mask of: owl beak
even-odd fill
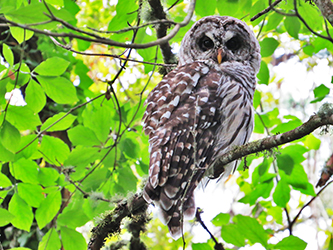
[[[219,64],[221,64],[223,57],[223,50],[222,49],[218,49],[217,60]]]

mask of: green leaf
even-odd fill
[[[10,180],[7,176],[0,172],[0,179],[1,187],[4,188],[11,186],[12,184]]]
[[[93,146],[101,144],[100,143],[100,142],[93,131],[90,129],[81,125],[79,125],[68,130],[68,134],[69,138],[73,145]]]
[[[1,191],[0,192],[0,205],[4,200],[5,202],[5,198],[9,192],[10,192],[13,187],[12,184],[8,177],[0,172],[0,179],[1,187],[5,189]],[[11,188],[8,187],[12,186]]]
[[[303,124],[302,123],[299,119],[295,119],[284,123],[278,124],[275,128],[271,130],[271,133],[276,134],[280,133],[284,133],[294,129]]]
[[[11,173],[15,178],[20,180],[26,183],[36,184],[40,183],[38,181],[38,171],[39,167],[36,162],[22,158],[17,161],[11,164],[10,167],[10,171]]]
[[[42,124],[41,123],[39,116],[34,114],[34,113],[31,109],[26,106],[15,106],[9,105],[8,108],[7,112],[7,116],[6,116],[8,121],[19,130],[36,130],[37,125],[38,126]]]
[[[133,134],[135,133],[127,133],[122,139],[120,145],[119,145],[122,152],[132,159],[135,159],[140,156],[139,155],[140,151],[140,147],[137,141],[135,136]]]
[[[35,216],[39,229],[43,228],[55,217],[59,210],[61,206],[61,200],[62,202],[60,190],[47,195],[47,197],[43,200],[38,208],[37,208]]]
[[[9,78],[6,78],[7,73],[9,70],[8,71],[6,67],[4,70],[6,71],[3,73],[1,73],[2,70],[3,72],[3,68],[1,67],[5,67],[4,66],[0,64],[0,100],[0,104],[5,103],[5,95],[7,91],[7,85],[9,81]]]
[[[300,30],[301,25],[299,19],[297,17],[291,16],[286,16],[285,20],[284,21],[284,25],[289,35],[295,38],[296,39],[298,39],[298,34]]]
[[[269,70],[267,64],[263,61],[261,61],[260,68],[259,73],[258,71],[257,77],[259,80],[258,84],[263,84],[268,85],[269,83],[269,78],[270,78],[269,74]]]
[[[307,243],[295,236],[291,235],[287,237],[286,237],[281,241],[275,245],[273,249],[286,250],[303,250],[306,248],[307,244]]]
[[[18,147],[18,150],[24,149],[19,153],[17,154],[18,158],[19,158],[23,157],[27,159],[31,157],[33,154],[37,152],[38,140],[34,140],[36,136],[37,135],[32,134],[28,135],[21,137],[20,144]],[[29,146],[26,145],[30,144],[29,145]]]
[[[214,15],[216,7],[216,1],[211,1],[208,5],[206,0],[197,0],[196,3],[195,8],[195,12],[199,15],[203,17],[205,16]]]
[[[58,131],[65,130],[69,128],[72,125],[76,118],[77,117],[70,114],[67,114],[63,112],[61,112],[49,118],[45,121],[41,127],[41,130],[45,130],[47,128],[46,132]],[[48,128],[51,124],[55,124],[52,127]]]
[[[47,13],[47,11],[44,5],[42,4],[38,4],[34,3],[27,6],[24,6],[18,9],[10,11],[6,13],[6,18],[10,20],[15,22],[27,24],[32,23],[37,23],[46,21],[49,19],[45,14],[44,16],[43,12]],[[31,13],[35,13],[32,16]]]
[[[14,247],[16,248],[11,248],[11,250],[32,250],[30,248],[22,247]]]
[[[71,151],[67,159],[65,160],[64,165],[65,166],[78,166],[87,167],[90,163],[95,161],[98,157],[99,156],[98,151],[99,153],[99,148],[88,147],[88,148],[77,146],[79,147],[77,147]]]
[[[129,0],[125,1],[119,1],[117,5],[116,6],[116,15],[113,17],[108,26],[108,30],[110,31],[114,31],[126,27],[127,23],[131,23],[135,20],[136,16],[135,10],[136,11],[138,7],[138,6],[135,0]],[[112,39],[114,39],[114,36],[112,36]]]
[[[61,242],[57,233],[55,229],[53,228],[51,228],[43,237],[41,241],[38,246],[38,250],[59,250],[61,247]]]
[[[36,113],[40,112],[44,107],[46,103],[46,97],[43,89],[36,81],[32,80],[31,80],[27,86],[25,94],[25,100],[28,106],[29,107]]]
[[[255,110],[258,106],[259,107],[261,100],[261,92],[259,90],[255,90],[254,96],[253,99],[253,104]]]
[[[323,84],[321,84],[321,85],[317,87],[313,90],[315,98],[315,99],[310,102],[310,103],[314,103],[318,102],[322,100],[330,93],[330,89]]]
[[[261,56],[263,57],[267,57],[272,55],[278,46],[279,44],[279,42],[275,39],[271,37],[267,37],[269,38],[265,38],[260,42],[261,52]]]
[[[285,225],[283,223],[283,218],[282,214],[284,210],[280,207],[276,206],[272,207],[271,207],[267,209],[267,213],[273,217],[275,222],[281,225]]]
[[[15,227],[29,232],[33,221],[34,216],[31,207],[16,193],[15,193],[9,203],[8,211],[13,215],[16,217],[11,220],[12,225]]]
[[[40,204],[44,198],[43,191],[42,187],[39,185],[27,183],[20,183],[17,185],[18,191],[18,193],[22,199],[26,201],[26,203],[32,207],[36,207],[35,208],[39,207]]]
[[[76,94],[76,90],[72,82],[69,80],[63,77],[55,77],[37,76],[37,78],[46,93],[51,99],[60,104],[72,104],[78,101],[77,95]]]
[[[222,226],[228,224],[228,223],[230,219],[230,214],[223,213],[219,213],[218,215],[214,217],[211,221],[213,224],[213,225],[218,226]]]
[[[59,177],[59,175],[58,171],[53,168],[40,168],[39,171],[38,175],[38,179],[41,185],[45,187],[52,186],[54,186]]]
[[[130,191],[135,191],[137,188],[137,184],[138,180],[136,176],[134,174],[132,170],[129,166],[123,166],[125,167],[118,168],[118,184],[124,189],[126,193]]]
[[[2,51],[5,59],[9,64],[9,65],[13,66],[14,64],[14,56],[12,51],[8,45],[4,43],[1,45],[3,46]]]
[[[236,246],[242,247],[245,246],[245,238],[243,232],[242,234],[242,229],[238,227],[239,226],[234,224],[230,224],[228,225],[222,226],[221,233],[221,235],[224,241],[225,241]]]
[[[0,161],[4,162],[8,162],[14,160],[15,155],[4,147],[1,142],[0,140]]]
[[[233,220],[237,223],[238,227],[242,229],[241,232],[251,243],[259,243],[265,247],[267,247],[268,234],[265,231],[263,227],[259,223],[256,219],[246,216],[240,215],[236,215]]]
[[[257,166],[254,170],[252,176],[252,185],[256,186],[260,183],[262,183],[266,182],[272,178],[273,177],[271,173],[268,173],[268,170],[271,163],[271,161],[265,158],[262,163]]]
[[[308,149],[305,147],[299,144],[292,144],[282,149],[281,152],[284,156],[284,154],[288,155],[293,159],[294,163],[300,163],[307,159],[302,155],[307,152],[308,152]]]
[[[210,243],[193,243],[191,244],[192,250],[213,250],[213,248],[208,244]]]
[[[64,4],[63,0],[46,0],[47,3],[55,5],[62,6],[63,8]]]
[[[321,144],[321,140],[317,138],[312,134],[308,134],[310,135],[306,136],[304,142],[303,142],[305,147],[306,147],[310,150],[317,150],[319,149]]]
[[[40,75],[45,76],[59,76],[63,74],[69,66],[70,62],[62,58],[58,57],[51,57],[39,64],[34,70],[36,72]]]
[[[265,128],[260,116],[256,113],[255,112],[254,119],[254,129],[253,131],[254,133],[263,134],[265,133]]]
[[[274,12],[269,16],[268,21],[264,28],[265,31],[268,31],[277,29],[277,27],[281,22],[283,20],[284,16],[278,13]]]
[[[25,6],[23,6],[17,9],[6,12],[6,13],[5,17],[9,20],[20,23],[28,24],[44,22],[50,20],[50,18],[44,13],[49,13],[44,4],[36,1],[35,2]],[[61,19],[65,21],[69,21],[73,20],[73,16],[69,14],[66,10],[62,9],[57,9],[50,5],[48,5],[49,9],[51,10],[52,14]],[[56,27],[56,23],[48,23],[50,24],[40,25],[37,27],[41,29],[46,27],[51,28]]]
[[[316,195],[313,185],[309,182],[307,175],[304,170],[303,166],[299,164],[295,164],[292,172],[291,175],[283,175],[283,173],[280,173],[281,177],[282,178],[294,188],[294,189],[299,191],[304,194],[314,196]]]
[[[111,114],[113,113],[110,107],[106,106],[108,105],[104,105],[100,107],[99,106],[96,110],[90,111],[86,109],[85,109],[82,115],[84,119],[83,122],[84,122],[84,126],[89,128],[94,132],[97,137],[99,141],[104,142],[107,140],[110,133],[111,123],[112,125],[112,118]]]
[[[19,145],[21,138],[20,132],[18,131],[19,130],[7,121],[4,121],[3,125],[0,128],[0,140],[3,146],[14,154]]]
[[[276,156],[277,160],[277,164],[278,168],[282,170],[288,175],[290,175],[292,173],[294,166],[294,162],[292,158],[288,155],[286,154],[282,154],[284,155],[278,155]]]
[[[10,223],[12,219],[13,219],[16,217],[5,209],[1,208],[0,209],[0,227],[2,227]]]
[[[254,205],[257,201],[259,197],[263,197],[265,199],[269,197],[270,195],[270,193],[273,188],[274,184],[272,180],[277,175],[275,174],[267,173],[266,175],[269,179],[265,182],[264,182],[259,185],[258,185],[247,194],[241,199],[240,198],[239,202],[246,203],[251,204],[249,205]]]
[[[78,210],[74,209],[76,210],[71,210],[65,211],[61,214],[59,216],[57,220],[58,225],[63,226],[64,226],[75,229],[75,228],[80,227],[84,225],[90,220],[83,210]]]
[[[281,179],[278,183],[275,190],[273,194],[273,199],[275,203],[279,206],[283,208],[285,208],[290,199],[290,190],[291,192],[289,185],[283,180],[285,179]]]
[[[73,229],[68,228],[64,227],[61,227],[60,231],[61,233],[62,244],[64,248],[64,250],[74,250],[72,249],[81,250],[86,250],[87,248],[87,244],[83,236],[78,232]]]
[[[65,144],[61,139],[50,136],[44,135],[42,139],[40,150],[43,154],[45,156],[45,160],[50,163],[57,166],[61,166],[62,163],[66,160],[68,156],[70,151],[67,144]]]
[[[244,1],[236,0],[217,0],[217,7],[219,14],[219,15],[224,16],[224,15],[228,16],[232,16],[236,17],[237,12],[239,11],[241,6],[240,7],[241,2],[246,2],[243,0]],[[209,2],[209,4],[206,2],[207,5],[211,4]]]
[[[20,44],[25,41],[29,40],[34,34],[34,32],[29,30],[27,30],[17,27],[9,26],[11,34],[19,44]]]
[[[302,48],[304,53],[309,56],[312,57],[315,50],[315,47],[311,44],[309,44]]]

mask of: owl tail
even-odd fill
[[[182,236],[184,231],[183,230],[183,221],[186,219],[193,219],[195,215],[196,209],[193,193],[191,196],[185,201],[183,205],[184,209],[183,208],[183,212],[182,216],[180,212],[181,210],[181,200],[178,201],[176,205],[175,210],[171,216],[170,220],[167,224],[171,235],[174,240],[176,240]]]
[[[186,219],[193,219],[196,211],[196,208],[194,198],[193,191],[187,195],[187,199],[183,199],[178,196],[177,198],[175,197],[170,198],[167,194],[168,192],[164,189],[168,187],[157,188],[160,190],[154,189],[148,181],[143,191],[143,196],[145,200],[149,203],[153,202],[158,208],[158,216],[163,224],[167,225],[169,229],[171,235],[174,240],[176,240],[182,236],[183,232],[183,221]]]

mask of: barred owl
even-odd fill
[[[260,66],[260,47],[254,34],[244,22],[228,16],[208,16],[196,22],[183,38],[179,54],[179,63],[176,69],[167,74],[148,96],[143,120],[145,133],[149,136],[150,152],[149,177],[143,191],[143,197],[149,203],[153,202],[159,209],[162,222],[168,225],[172,237],[177,240],[182,234],[182,226],[183,216],[193,218],[196,209],[194,199],[193,192],[203,177],[216,178],[223,174],[227,176],[235,169],[235,162],[226,166],[217,168],[216,163],[220,156],[235,146],[242,145],[247,142],[253,129],[253,98],[256,81],[256,75]]]

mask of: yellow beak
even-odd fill
[[[223,50],[222,49],[218,49],[218,51],[217,60],[219,64],[222,62],[223,56],[222,57]]]

